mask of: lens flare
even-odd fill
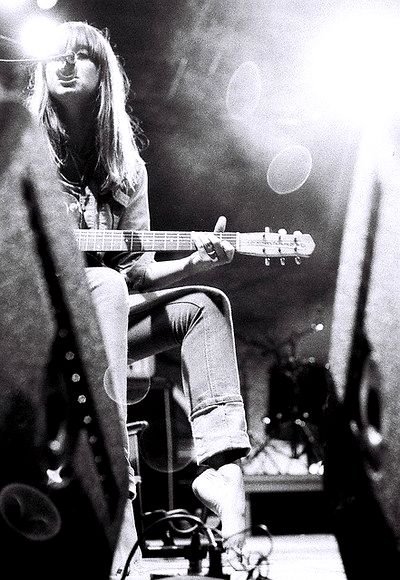
[[[226,95],[226,106],[230,116],[238,120],[245,119],[253,113],[259,104],[261,93],[261,73],[257,64],[251,61],[246,61],[239,66],[233,74],[229,82]]]
[[[313,162],[311,154],[308,148],[300,145],[296,145],[281,150],[272,160],[268,168],[267,175],[267,181],[270,188],[275,192],[281,195],[291,193],[299,189],[307,180],[311,172]]]

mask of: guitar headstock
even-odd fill
[[[266,265],[269,265],[271,258],[279,258],[283,266],[286,258],[295,258],[296,263],[299,264],[302,258],[308,258],[313,252],[315,248],[315,244],[311,235],[296,231],[289,235],[285,229],[281,229],[276,232],[270,232],[270,228],[265,228],[264,232],[241,233],[237,248],[238,252],[248,255],[263,257],[265,258]]]

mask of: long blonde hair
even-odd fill
[[[57,49],[64,52],[84,47],[99,68],[99,88],[96,103],[96,119],[95,142],[97,153],[97,165],[104,175],[103,189],[107,188],[111,190],[133,188],[137,182],[137,170],[142,161],[139,150],[141,131],[139,125],[127,111],[127,101],[130,84],[125,72],[109,41],[107,31],[103,32],[88,23],[71,21],[59,25],[57,29]],[[45,63],[39,63],[32,75],[29,88],[28,107],[39,122],[43,123],[48,135],[52,152],[58,165],[62,165],[65,158],[66,132],[57,114],[48,91],[45,75]]]

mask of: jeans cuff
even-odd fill
[[[228,451],[237,450],[237,458],[244,457],[250,452],[250,443],[247,431],[247,427],[243,403],[241,402],[231,402],[207,408],[204,412],[195,416],[191,421],[196,458],[198,465],[206,463],[209,458],[224,451]]]

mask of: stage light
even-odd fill
[[[52,8],[57,4],[58,0],[37,0],[37,4],[39,8],[44,10],[48,10]]]
[[[311,475],[318,475],[322,476],[324,473],[324,466],[321,460],[319,462],[311,464],[309,466],[308,470]]]
[[[31,18],[25,22],[20,31],[20,42],[27,54],[35,58],[43,58],[50,55],[54,52],[53,48],[55,39],[54,34],[55,29],[58,24],[55,20],[42,16],[39,16]]]
[[[386,110],[395,111],[399,108],[400,78],[398,71],[400,48],[400,38],[398,32],[400,24],[399,16],[388,10],[380,9],[373,10],[361,9],[353,12],[342,13],[339,19],[326,27],[312,47],[312,54],[308,63],[311,80],[319,103],[340,112],[349,118],[359,119],[371,114],[376,115]]]

